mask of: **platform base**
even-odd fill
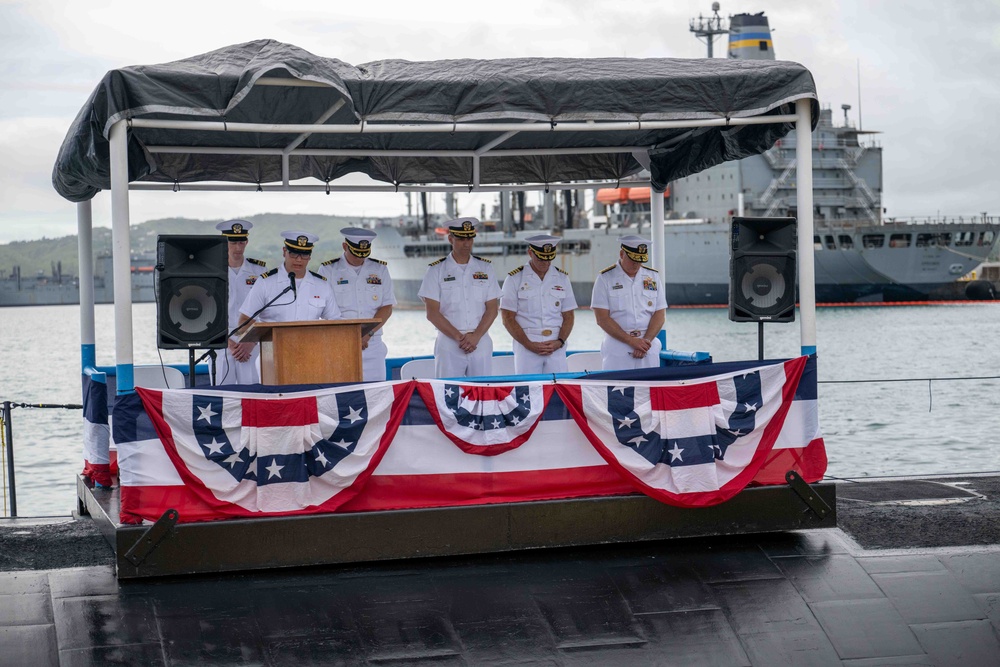
[[[116,554],[118,579],[428,557],[716,535],[746,534],[836,527],[836,485],[830,482],[813,485],[815,492],[833,510],[821,519],[787,485],[749,488],[727,502],[713,507],[696,509],[673,507],[639,495],[412,510],[249,519],[177,524],[137,565],[124,557],[150,526],[119,525],[119,489],[92,488],[83,478],[78,479],[79,506],[91,515]]]

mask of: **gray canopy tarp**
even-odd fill
[[[793,113],[796,99],[812,99],[814,127],[819,113],[814,81],[807,68],[792,62],[709,59],[542,59],[456,60],[421,62],[386,60],[355,66],[272,40],[258,40],[166,64],[128,67],[107,72],[76,117],[61,147],[53,171],[53,186],[63,198],[79,203],[110,187],[109,136],[112,125],[122,119],[146,118],[247,123],[312,124],[340,100],[345,102],[326,124],[506,122],[633,121],[716,119]],[[540,184],[625,178],[648,166],[654,188],[720,163],[763,152],[791,130],[791,123],[687,129],[581,132],[521,132],[504,142],[497,149],[645,146],[644,165],[632,153],[481,157],[481,184]],[[284,148],[297,134],[131,128],[128,133],[129,181],[172,183],[215,182],[262,184],[282,181],[280,155],[220,155],[148,152],[150,146],[191,147]],[[312,178],[327,183],[350,173],[363,173],[376,180],[398,185],[435,184],[472,185],[473,170],[471,157],[310,156],[290,154],[289,180]],[[499,136],[499,132],[311,134],[299,149],[474,150]],[[254,86],[262,76],[321,82],[325,87]]]

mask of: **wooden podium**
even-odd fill
[[[361,382],[363,377],[361,338],[381,322],[377,319],[351,319],[280,322],[255,322],[241,338],[241,342],[260,342],[261,384],[273,385]]]

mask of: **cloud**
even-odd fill
[[[50,174],[58,144],[86,97],[107,70],[139,63],[156,63],[184,58],[229,44],[270,37],[355,64],[386,58],[425,59],[522,57],[703,57],[706,48],[688,31],[688,18],[711,13],[708,1],[669,2],[642,0],[615,7],[602,0],[507,0],[500,6],[451,1],[316,4],[312,0],[176,1],[166,5],[98,0],[82,3],[48,1],[0,2],[0,85],[6,91],[0,113],[0,156],[0,242],[75,233],[75,211],[51,190]],[[1000,3],[948,3],[915,0],[903,4],[845,0],[833,4],[783,0],[723,0],[722,14],[765,11],[770,19],[777,56],[803,63],[813,72],[822,103],[841,121],[840,104],[852,104],[851,121],[883,133],[875,137],[884,147],[884,201],[891,215],[928,214],[941,210],[966,215],[996,208],[994,161],[1000,142],[990,124],[1000,101],[994,70],[1000,58]],[[396,215],[406,210],[403,195],[260,195],[135,193],[131,205],[133,221],[174,215],[218,218],[272,211]],[[109,224],[105,194],[95,200],[95,224]],[[459,199],[463,210],[477,213],[490,196]],[[168,38],[151,39],[151,26]],[[725,40],[718,41],[715,53],[724,52]],[[862,94],[858,104],[858,64]]]

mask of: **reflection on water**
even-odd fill
[[[848,477],[1000,470],[998,380],[838,384],[823,383],[835,380],[988,376],[1000,375],[1000,347],[991,339],[1000,328],[1000,304],[975,303],[924,307],[877,307],[820,309],[817,320],[820,380],[820,417],[830,462],[828,473],[835,477]],[[0,362],[0,399],[20,403],[80,403],[78,307],[74,306],[0,308],[0,340],[4,354]],[[18,510],[22,516],[67,515],[75,506],[75,474],[82,468],[81,415],[79,411],[16,409],[13,416]],[[668,347],[681,350],[705,350],[719,362],[757,357],[757,325],[730,322],[725,309],[673,309],[667,315]],[[435,331],[419,311],[396,311],[384,332],[391,356],[430,355]],[[186,351],[156,351],[154,304],[136,304],[133,309],[134,363],[187,363]],[[799,324],[771,324],[765,327],[765,354],[770,358],[795,356],[799,348]],[[113,306],[97,306],[97,363],[114,364]],[[601,336],[590,311],[578,311],[570,349],[598,349]],[[511,339],[497,322],[492,331],[496,350],[510,350]]]

